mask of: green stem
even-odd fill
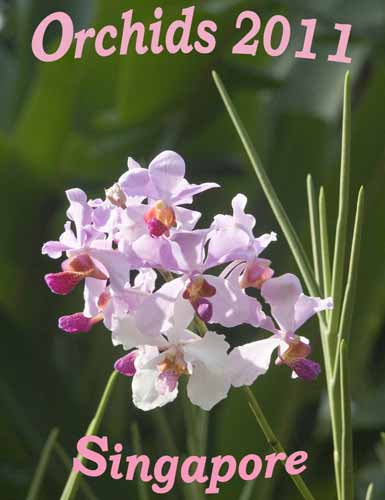
[[[56,440],[59,433],[59,429],[55,428],[51,430],[42,450],[38,464],[26,498],[26,500],[37,500],[40,496],[40,490],[47,468],[49,464],[49,460],[53,451]]]
[[[212,72],[213,78],[230,117],[239,136],[267,199],[278,222],[285,236],[310,293],[316,296],[320,295],[320,291],[307,256],[299,238],[270,181],[266,173],[261,161],[247,132],[226,90],[222,81],[216,72]]]
[[[349,376],[348,363],[347,348],[345,340],[341,340],[340,353],[339,352],[340,360],[341,408],[341,466],[341,500],[353,500],[354,493],[353,488],[354,483],[353,472],[352,434],[351,417],[351,404],[350,397]]]
[[[320,230],[320,225],[319,218],[315,196],[314,185],[311,175],[309,174],[307,177],[307,191],[308,201],[309,217],[311,238],[313,259],[313,263],[314,269],[315,279],[320,289],[321,287],[321,253]]]
[[[71,472],[72,466],[72,461],[65,450],[58,441],[55,444],[55,451],[65,467]],[[81,476],[80,481],[79,491],[80,489],[83,494],[84,498],[87,498],[87,500],[98,500],[88,484]]]
[[[361,237],[363,225],[364,207],[364,188],[361,186],[358,196],[354,228],[352,241],[348,275],[344,296],[339,326],[338,339],[340,341],[344,338],[348,339],[350,332],[353,314],[354,303],[359,261]]]
[[[174,437],[173,433],[170,427],[169,422],[165,413],[165,408],[158,408],[152,412],[155,420],[156,424],[160,431],[166,448],[168,453],[174,456],[178,456],[178,449]]]
[[[336,348],[338,327],[339,323],[342,304],[343,284],[343,280],[345,272],[345,261],[348,221],[349,203],[350,152],[351,138],[351,128],[350,75],[348,71],[345,78],[344,95],[342,132],[341,162],[338,216],[337,221],[333,263],[332,281],[331,292],[334,302],[334,307],[331,313],[329,329],[330,340],[332,348],[331,351],[333,355],[337,355]]]
[[[114,371],[110,376],[100,401],[94,417],[89,425],[85,436],[95,435],[98,431],[106,410],[107,406],[118,376],[118,372]],[[71,500],[75,498],[79,485],[79,481],[80,475],[76,471],[72,470],[64,488],[63,492],[59,500]],[[77,455],[79,460],[83,465],[87,460],[82,456]]]
[[[368,487],[368,489],[366,495],[365,500],[372,500],[373,496],[374,488],[374,484],[372,483],[370,483]]]
[[[142,455],[142,447],[140,435],[139,428],[135,421],[131,426],[131,432],[133,443],[133,448],[136,455]],[[147,484],[141,480],[137,480],[138,488],[138,496],[139,500],[149,500],[149,494]]]
[[[249,387],[245,387],[244,389],[248,398],[250,407],[259,425],[265,436],[268,443],[276,453],[283,453],[287,455],[283,447],[274,433],[267,420],[262,410],[253,393]],[[315,499],[300,475],[290,475],[292,480],[300,493],[305,500],[313,500]]]
[[[329,296],[331,292],[331,276],[330,259],[329,240],[328,236],[327,215],[325,195],[324,189],[325,188],[321,187],[319,195],[319,213],[320,229],[321,249],[321,253],[323,277],[323,292],[325,297]]]

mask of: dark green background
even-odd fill
[[[25,496],[43,444],[52,426],[60,427],[60,442],[71,457],[93,414],[111,368],[121,351],[112,347],[108,332],[100,326],[88,334],[70,337],[57,330],[57,317],[81,309],[81,289],[64,299],[51,294],[42,280],[44,273],[58,270],[58,264],[40,255],[41,244],[61,233],[66,208],[65,189],[77,186],[96,197],[124,171],[128,154],[145,164],[162,149],[174,149],[186,157],[189,181],[218,181],[224,189],[200,195],[198,205],[206,213],[202,222],[208,224],[215,213],[229,213],[231,197],[241,191],[249,197],[249,207],[257,218],[257,233],[276,229],[280,239],[270,250],[277,274],[297,270],[221,102],[209,73],[214,68],[221,74],[255,142],[280,197],[309,250],[305,182],[307,172],[326,187],[331,236],[335,225],[343,79],[346,69],[351,69],[353,85],[352,207],[360,184],[367,187],[367,205],[351,354],[357,498],[363,498],[367,481],[375,480],[375,500],[385,498],[384,453],[379,444],[379,432],[385,428],[384,325],[385,104],[385,5],[383,0],[242,1],[224,0],[197,2],[196,19],[212,18],[218,23],[217,48],[211,55],[135,55],[132,49],[126,57],[99,58],[89,45],[82,60],[74,62],[72,54],[57,63],[43,64],[33,59],[30,43],[35,26],[50,12],[63,9],[71,14],[77,28],[119,23],[121,12],[134,7],[136,20],[151,23],[154,6],[162,4],[167,22],[177,18],[182,7],[193,2],[84,0],[80,1],[15,0],[0,3],[4,24],[0,32],[0,157],[1,179],[0,316],[1,320],[0,437],[0,497],[5,500],[19,500]],[[309,450],[308,470],[304,476],[318,499],[333,499],[333,473],[331,444],[323,378],[312,384],[291,381],[288,370],[275,367],[253,387],[279,437],[289,450]],[[132,453],[132,423],[138,423],[144,452],[154,458],[170,451],[160,422],[169,421],[181,456],[188,453],[189,430],[185,428],[181,400],[161,412],[141,413],[132,406],[129,379],[120,378],[101,431],[113,441],[125,442],[125,453]],[[233,454],[239,459],[245,454],[270,452],[250,412],[243,391],[236,390],[209,415],[208,455]],[[272,14],[286,14],[294,31],[287,53],[276,59],[267,57],[261,45],[256,56],[233,56],[230,49],[239,36],[234,27],[237,15],[246,8],[259,12],[264,25]],[[278,472],[272,480],[258,480],[251,498],[296,500],[300,497],[289,479]],[[105,478],[88,481],[99,499],[138,498],[137,484]],[[327,62],[327,54],[334,53],[338,37],[333,28],[335,21],[354,24],[349,52],[354,61],[350,66]],[[315,46],[318,56],[316,62],[294,59],[294,52],[302,47],[301,18],[318,18]],[[51,461],[40,498],[57,499],[68,474],[55,454]],[[221,489],[219,499],[239,498],[243,484],[236,478]],[[230,342],[256,338],[251,327],[227,332]],[[317,323],[313,320],[303,331],[318,345]],[[193,491],[176,486],[168,498],[190,497]],[[319,360],[322,354],[317,346],[314,356]]]

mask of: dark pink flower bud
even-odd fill
[[[115,362],[114,367],[115,370],[124,375],[130,377],[134,376],[136,372],[135,364],[135,360],[138,354],[138,350],[135,350],[120,358]]]
[[[78,333],[85,332],[89,332],[95,322],[92,318],[85,317],[83,313],[76,313],[71,315],[60,317],[58,323],[59,328],[68,333]]]
[[[52,273],[45,275],[45,281],[47,285],[53,293],[62,295],[66,295],[70,293],[83,278],[82,274],[71,272],[61,272],[57,273]]]

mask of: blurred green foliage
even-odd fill
[[[72,53],[59,62],[44,65],[33,58],[30,45],[34,28],[50,11],[65,10],[71,14],[77,28],[118,24],[121,13],[133,7],[137,21],[151,22],[154,8],[162,2],[166,24],[179,16],[181,8],[193,2],[168,1],[46,0],[1,1],[0,62],[0,144],[2,239],[0,250],[0,313],[2,328],[0,396],[0,475],[2,500],[18,500],[26,495],[44,440],[53,426],[60,427],[60,441],[70,456],[89,422],[119,350],[112,348],[107,331],[97,327],[91,334],[71,338],[60,333],[56,325],[57,317],[80,309],[80,291],[63,299],[51,295],[43,283],[43,274],[57,269],[57,263],[40,256],[41,243],[57,236],[61,230],[66,207],[64,189],[79,186],[93,196],[109,186],[124,169],[128,154],[145,164],[162,149],[175,149],[187,159],[190,181],[215,180],[223,186],[223,190],[202,195],[197,205],[206,211],[202,222],[207,224],[215,213],[228,213],[231,197],[240,191],[246,193],[260,232],[278,229],[211,80],[210,70],[214,68],[221,74],[257,146],[279,195],[310,251],[306,203],[305,178],[308,172],[325,187],[331,229],[335,224],[342,90],[345,65],[327,62],[327,54],[334,52],[338,35],[333,29],[335,21],[354,24],[349,54],[352,58],[353,106],[352,193],[363,183],[367,188],[367,206],[351,354],[356,469],[361,499],[369,481],[375,482],[375,500],[385,498],[383,454],[376,454],[379,432],[385,428],[384,351],[385,261],[384,257],[385,171],[385,3],[381,0],[323,0],[259,0],[208,0],[196,9],[196,19],[213,18],[218,24],[216,51],[209,55],[129,55],[101,59],[88,47],[82,60],[74,61]],[[291,381],[286,370],[275,368],[255,385],[255,392],[280,439],[289,450],[306,449],[310,456],[305,477],[318,499],[333,499],[332,456],[323,380],[311,385]],[[169,424],[180,455],[188,454],[191,442],[181,402],[148,414],[135,410],[130,399],[130,380],[121,378],[101,431],[124,444],[127,455],[133,452],[139,440],[132,437],[131,428],[139,429],[143,451],[154,458],[171,451],[165,424]],[[209,414],[207,455],[232,454],[239,458],[247,453],[269,452],[241,391],[232,391],[230,397]],[[236,16],[246,8],[258,11],[264,23],[273,14],[286,14],[293,27],[292,42],[283,57],[268,58],[261,47],[255,57],[231,55],[231,48],[239,35],[234,28]],[[270,480],[257,480],[252,498],[297,500],[298,494],[283,473]],[[137,497],[137,484],[103,478],[88,482],[98,498]],[[301,18],[319,19],[314,47],[319,57],[314,61],[297,60],[293,53],[302,46]],[[40,499],[58,498],[67,474],[60,460],[53,457]],[[297,271],[282,236],[271,251],[276,272]],[[235,479],[221,488],[220,499],[239,498],[243,485]],[[227,333],[231,343],[254,337],[257,332],[244,327]],[[169,498],[198,494],[179,484]],[[314,340],[318,336],[316,320],[307,329]]]

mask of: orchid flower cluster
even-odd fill
[[[143,168],[129,157],[128,169],[113,186],[105,191],[105,199],[88,200],[85,193],[77,188],[66,191],[69,204],[64,231],[58,240],[45,243],[41,251],[55,260],[66,254],[60,272],[47,274],[44,279],[53,293],[67,295],[82,282],[84,287],[84,311],[59,318],[59,328],[70,334],[90,331],[95,324],[102,322],[111,333],[112,343],[129,352],[115,362],[115,370],[132,378],[133,403],[140,409],[149,410],[165,405],[177,398],[179,377],[187,377],[187,394],[192,403],[207,411],[227,396],[231,386],[238,387],[251,384],[269,369],[272,353],[276,351],[276,364],[288,366],[294,378],[313,380],[320,374],[320,365],[310,358],[311,348],[309,340],[296,333],[300,326],[317,312],[332,308],[332,300],[306,296],[297,277],[289,273],[275,278],[270,261],[259,256],[276,238],[275,232],[254,237],[255,218],[245,212],[247,197],[238,193],[232,200],[232,215],[216,215],[209,229],[196,229],[201,213],[184,207],[192,204],[194,195],[220,186],[214,183],[190,184],[185,178],[185,162],[176,152],[165,151],[152,160],[148,168]],[[215,325],[231,328],[242,324],[264,329],[270,336],[231,349],[222,334],[215,333]],[[250,295],[251,288],[258,291]]]

